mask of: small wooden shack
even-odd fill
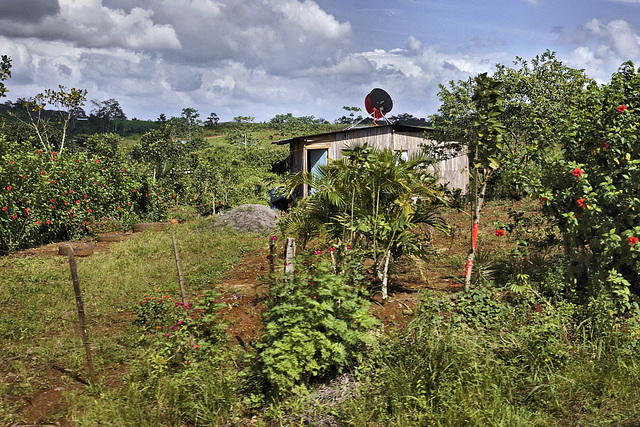
[[[289,164],[292,174],[304,170],[312,172],[317,165],[326,165],[328,159],[340,159],[343,148],[367,143],[379,148],[390,148],[396,151],[401,151],[404,159],[420,151],[423,145],[436,144],[434,140],[429,140],[429,134],[433,132],[433,128],[394,124],[360,127],[306,136],[302,136],[274,142],[277,144],[290,146]],[[447,185],[450,190],[459,189],[466,193],[469,182],[468,165],[468,159],[466,155],[460,155],[440,162],[436,169],[440,182]],[[304,197],[308,194],[308,189],[304,187],[303,192]]]

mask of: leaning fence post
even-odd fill
[[[172,239],[175,257],[177,268],[179,282],[183,303],[185,306],[188,303],[182,272],[179,258],[177,245],[175,236],[175,232],[172,232]]]
[[[84,311],[78,277],[74,251],[73,247],[69,247],[69,251],[68,255],[75,296],[83,342],[87,358],[88,367],[89,367],[92,385],[97,383],[93,366],[87,327],[86,322],[85,313]]]

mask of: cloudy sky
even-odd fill
[[[184,107],[196,108],[204,120],[213,111],[225,122],[236,116],[253,116],[258,121],[266,121],[278,114],[311,115],[332,121],[346,113],[341,106],[364,106],[364,98],[375,87],[384,88],[394,100],[393,114],[408,113],[424,118],[438,109],[438,85],[492,70],[495,63],[510,65],[517,55],[527,60],[548,50],[557,52],[558,58],[571,67],[584,69],[589,76],[605,83],[622,62],[631,60],[640,66],[640,0],[246,0],[0,0],[0,54],[8,55],[14,60],[7,99],[27,98],[59,85],[86,89],[91,100],[117,99],[129,118],[156,120],[160,113],[178,117]],[[90,101],[84,108],[91,111]]]

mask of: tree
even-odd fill
[[[363,120],[363,117],[361,115],[355,116],[355,113],[363,110],[359,107],[342,106],[342,109],[349,112],[349,116],[343,116],[340,118],[336,119],[334,123],[339,124],[345,124],[349,125]]]
[[[472,100],[475,105],[475,117],[474,124],[475,144],[469,146],[469,163],[474,173],[473,186],[473,198],[475,205],[473,210],[472,233],[472,239],[465,269],[465,291],[470,290],[471,276],[477,243],[477,235],[481,211],[484,201],[487,185],[493,173],[499,168],[503,155],[503,135],[505,131],[504,125],[500,121],[500,116],[504,111],[502,93],[502,83],[489,77],[485,73],[475,77],[475,92]]]
[[[592,81],[585,74],[583,70],[572,69],[556,59],[555,53],[547,51],[528,62],[517,56],[512,68],[496,63],[496,72],[490,77],[503,83],[504,110],[500,115],[500,121],[505,127],[502,144],[507,161],[503,161],[500,169],[493,177],[487,191],[496,196],[510,195],[508,187],[517,195],[535,191],[535,186],[531,186],[532,180],[537,180],[548,159],[559,155],[558,147],[559,135],[566,133],[567,125],[563,119],[576,109],[575,101]],[[476,82],[472,79],[455,82],[450,82],[448,86],[440,85],[439,95],[441,103],[437,113],[429,118],[434,129],[434,138],[459,152],[468,152],[468,146],[475,143],[473,112],[475,108],[472,99]]]
[[[217,114],[212,112],[204,123],[205,127],[210,128],[212,128],[218,125],[219,121],[219,116],[218,118]]]
[[[394,152],[390,149],[381,149],[365,144],[361,146],[344,149],[342,160],[330,160],[328,165],[319,167],[318,173],[300,172],[287,181],[287,189],[290,195],[298,185],[310,185],[315,191],[309,196],[299,201],[300,208],[281,220],[283,229],[286,233],[301,236],[306,240],[313,236],[322,235],[334,244],[360,247],[373,262],[373,271],[376,278],[381,284],[382,298],[386,303],[389,269],[395,259],[405,254],[417,256],[416,261],[422,254],[422,243],[429,238],[420,226],[429,225],[445,231],[448,227],[437,213],[444,196],[435,178],[426,168],[432,161],[421,154],[404,162],[401,152]]]
[[[258,140],[251,132],[253,131],[254,127],[253,123],[254,117],[246,116],[236,116],[234,119],[235,125],[226,135],[227,140],[230,144],[245,147],[256,145],[258,144]]]
[[[270,120],[270,124],[274,126],[275,130],[284,138],[293,137],[312,133],[313,126],[321,123],[313,117],[315,116],[310,116],[294,117],[292,113],[283,114],[277,115]]]
[[[0,98],[5,97],[8,90],[3,82],[4,81],[11,77],[11,59],[6,55],[2,55],[0,58]]]
[[[54,156],[54,151],[60,157],[65,147],[67,131],[69,122],[80,109],[86,100],[86,90],[81,90],[73,88],[68,90],[63,86],[60,85],[58,91],[47,89],[44,93],[40,93],[30,100],[24,100],[22,105],[26,112],[29,119],[28,123],[35,132],[44,151]],[[47,102],[58,108],[53,115],[57,117],[57,123],[61,125],[61,136],[58,144],[52,136],[50,120],[44,113]],[[26,123],[17,114],[12,115],[24,123]]]
[[[200,115],[197,109],[191,108],[183,108],[181,113],[181,117],[184,118],[185,121],[188,126],[201,126],[202,124],[201,120],[198,119]]]
[[[398,115],[393,116],[389,116],[388,119],[391,123],[396,124],[400,124],[418,126],[424,126],[429,124],[425,118],[419,118],[407,113],[403,113]]]
[[[567,112],[559,111],[557,119],[565,131],[550,139],[549,143],[560,144],[563,154],[553,160],[538,183],[545,213],[554,218],[563,238],[568,280],[584,299],[602,296],[615,300],[621,310],[637,310],[640,292],[640,188],[637,184],[640,180],[640,70],[636,70],[632,61],[623,64],[607,84],[600,86],[593,83],[574,99],[575,108]]]
[[[98,121],[104,130],[112,130],[117,133],[117,122],[126,120],[127,118],[118,101],[112,98],[105,101],[92,100],[93,108],[91,114],[92,117]],[[111,124],[113,121],[113,128],[111,128]]]

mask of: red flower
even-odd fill
[[[577,168],[573,170],[572,175],[577,178],[580,178],[583,173],[583,171],[579,168]]]
[[[38,153],[42,153],[43,151],[42,150],[38,150]]]
[[[627,240],[629,244],[633,246],[633,245],[637,244],[639,240],[638,238],[634,236],[630,236]]]
[[[581,198],[576,201],[579,207],[582,208],[586,207],[586,200],[585,198]]]
[[[17,216],[17,214],[14,214],[12,217],[13,220],[16,220]]]
[[[95,159],[96,164],[99,163],[99,159]]]
[[[41,171],[41,175],[44,175],[45,172],[43,171]]]
[[[11,191],[12,187],[10,184],[7,188],[8,191]]]
[[[623,113],[627,110],[627,106],[625,105],[620,105],[617,109],[618,112]]]
[[[47,220],[46,223],[48,225],[52,224],[51,223],[51,220]]]
[[[41,225],[41,221],[38,220],[36,223],[38,224],[36,225]]]
[[[2,212],[3,211],[7,210],[7,206],[5,206],[2,208]]]
[[[541,197],[541,201],[546,202],[548,201],[548,198],[546,197]]]
[[[496,236],[501,237],[505,236],[505,234],[506,234],[504,229],[500,229],[496,230]]]

